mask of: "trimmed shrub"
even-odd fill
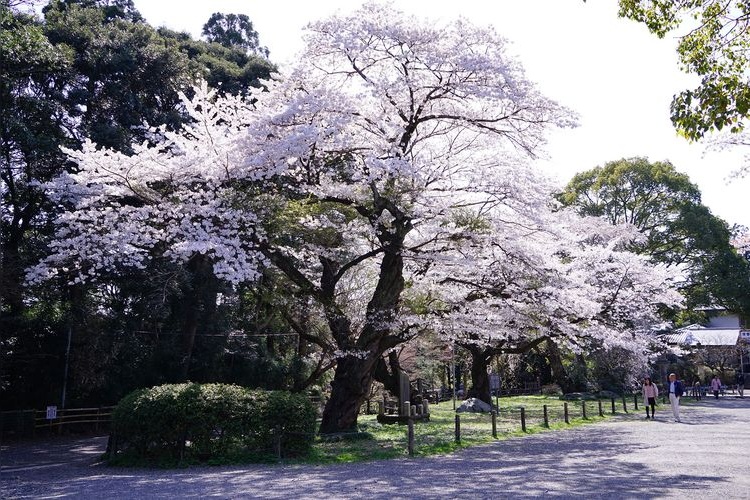
[[[186,461],[226,461],[238,456],[264,458],[281,452],[286,456],[303,454],[309,451],[314,438],[316,412],[310,401],[302,395],[278,391],[249,390],[235,385],[186,383],[159,386],[135,391],[122,399],[113,412],[112,429],[115,452],[110,451],[110,461],[117,456],[118,449],[132,460],[147,460],[161,462]]]

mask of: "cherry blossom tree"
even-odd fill
[[[229,285],[253,279],[262,266],[271,266],[286,276],[297,295],[313,300],[323,313],[338,359],[320,431],[327,434],[355,427],[358,410],[368,394],[376,365],[386,351],[408,340],[418,329],[402,308],[410,273],[404,261],[421,256],[419,250],[454,235],[447,224],[458,208],[483,205],[506,209],[508,214],[528,209],[529,168],[507,168],[507,158],[536,153],[549,126],[574,126],[572,113],[539,93],[514,58],[506,54],[506,41],[491,29],[472,26],[461,19],[442,26],[400,14],[392,8],[369,3],[349,16],[336,16],[310,25],[306,48],[298,65],[246,100],[216,96],[202,88],[185,104],[195,121],[179,133],[153,128],[153,142],[134,146],[134,155],[126,156],[88,144],[79,152],[69,152],[80,168],[79,173],[57,179],[49,188],[73,208],[61,219],[59,237],[52,255],[29,274],[38,281],[65,270],[75,280],[87,280],[128,267],[145,267],[151,259],[167,259],[189,266],[198,266]]]
[[[474,218],[483,222],[460,230],[452,240],[452,249],[441,249],[442,258],[433,265],[433,273],[425,275],[425,281],[431,284],[425,294],[432,295],[440,320],[436,326],[446,340],[462,347],[471,354],[472,385],[468,395],[491,403],[487,368],[495,355],[525,353],[543,342],[552,341],[580,352],[591,347],[609,349],[614,347],[625,348],[641,359],[654,341],[653,331],[663,324],[657,313],[660,306],[674,306],[682,302],[664,265],[653,265],[645,258],[625,250],[625,245],[642,237],[632,225],[611,226],[601,219],[579,217],[569,211],[553,211],[541,204],[535,210],[516,214],[511,225],[502,216]]]

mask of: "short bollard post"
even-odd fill
[[[491,412],[492,433],[493,438],[497,439],[497,413],[494,411]]]
[[[622,398],[623,407],[623,411],[626,413],[628,413],[627,407],[627,403],[625,395],[623,395]]]
[[[543,405],[544,427],[549,428],[548,408],[547,405]]]
[[[599,416],[602,417],[604,416],[602,401],[600,400],[598,400],[598,404]]]
[[[460,415],[457,414],[455,417],[455,442],[460,445]]]
[[[583,419],[587,419],[586,408],[586,404],[585,400],[582,400],[582,406],[581,404],[582,410],[582,417]]]
[[[635,394],[633,396],[634,404],[634,408],[637,412],[638,408],[638,399],[637,394]]]
[[[523,407],[520,408],[521,418],[521,427],[523,432],[525,432],[527,431],[526,426],[526,421],[525,408]]]
[[[616,413],[616,409],[615,400],[614,398],[611,398],[611,413],[614,415]]]
[[[566,402],[564,402],[564,420],[566,424],[570,424],[569,420],[568,403]]]
[[[408,434],[408,454],[410,457],[414,456],[414,420],[410,417],[407,422]]]

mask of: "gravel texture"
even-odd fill
[[[656,421],[645,420],[642,412],[616,417],[608,421],[572,429],[515,438],[443,456],[327,466],[277,466],[205,467],[174,470],[114,469],[95,463],[106,444],[106,438],[64,439],[0,446],[0,496],[7,498],[313,498],[527,498],[549,497],[564,498],[750,498],[750,397],[741,400],[729,397],[718,401],[710,400],[682,408],[682,423],[673,422],[667,406],[660,406]]]

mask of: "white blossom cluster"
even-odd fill
[[[443,25],[428,24],[377,4],[368,4],[349,17],[336,16],[310,25],[306,48],[295,67],[268,82],[248,99],[217,96],[203,84],[183,105],[194,120],[180,132],[151,128],[153,141],[135,146],[128,156],[86,143],[81,151],[68,151],[79,172],[58,178],[45,188],[69,209],[59,220],[59,231],[50,256],[28,273],[33,282],[63,273],[75,282],[128,267],[143,268],[155,257],[185,263],[195,254],[209,257],[216,277],[233,284],[253,279],[261,267],[275,265],[296,285],[317,297],[331,324],[348,325],[352,332],[334,332],[337,338],[347,337],[339,356],[378,356],[391,347],[383,335],[402,341],[419,316],[400,309],[401,278],[407,294],[429,296],[444,306],[443,333],[489,341],[552,334],[570,339],[586,334],[602,339],[622,339],[648,329],[655,304],[676,302],[663,271],[622,250],[622,243],[634,235],[623,228],[613,229],[551,210],[550,184],[519,158],[537,154],[548,128],[574,126],[575,114],[544,96],[527,79],[520,64],[506,53],[506,41],[489,28],[478,28],[460,20]],[[404,258],[403,276],[388,282],[381,266],[386,252]]]

